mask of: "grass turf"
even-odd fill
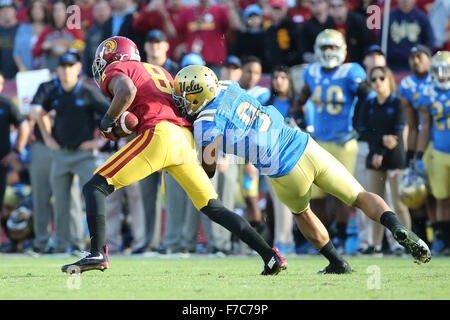
[[[111,268],[104,272],[96,271],[85,272],[80,277],[67,275],[60,271],[61,265],[76,261],[73,257],[59,258],[47,257],[33,258],[25,256],[2,255],[0,259],[0,299],[14,300],[15,299],[39,300],[56,299],[87,299],[116,300],[139,299],[162,300],[279,300],[320,299],[388,299],[450,299],[450,258],[434,258],[427,265],[415,265],[411,258],[400,258],[390,257],[378,258],[346,257],[356,272],[344,275],[317,275],[317,271],[326,265],[326,260],[319,256],[288,256],[288,269],[277,276],[260,276],[262,261],[256,257],[242,257],[210,258],[203,256],[188,258],[139,258],[119,256],[111,256]]]

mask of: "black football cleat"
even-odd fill
[[[270,259],[268,263],[263,265],[263,270],[261,274],[262,275],[277,275],[280,271],[288,269],[287,268],[287,262],[284,258],[279,252],[279,250],[276,246],[272,248],[274,251],[274,256]]]
[[[85,257],[72,264],[65,265],[61,267],[62,272],[71,273],[81,273],[85,271],[96,270],[104,271],[110,267],[110,264],[108,254],[108,246],[104,245],[104,253],[100,252],[93,254],[92,253]]]
[[[331,263],[325,268],[317,272],[319,274],[345,274],[352,273],[352,270],[348,262],[345,261],[344,263],[340,264],[331,264]]]
[[[402,226],[394,230],[393,235],[395,239],[401,245],[411,254],[414,259],[416,263],[420,264],[421,263],[428,263],[431,259],[431,252],[425,242],[421,239],[414,233],[407,228]]]

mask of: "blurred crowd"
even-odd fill
[[[174,77],[182,67],[193,64],[206,65],[216,72],[219,79],[236,81],[263,104],[272,104],[286,117],[286,121],[310,131],[308,115],[299,105],[305,67],[317,61],[314,45],[318,34],[325,29],[335,29],[344,35],[347,47],[345,61],[361,64],[368,76],[389,79],[389,95],[398,94],[390,103],[400,114],[393,125],[403,130],[409,122],[400,104],[410,100],[409,94],[420,94],[420,87],[411,93],[405,83],[410,75],[427,76],[432,56],[437,50],[450,50],[450,5],[448,0],[391,0],[389,26],[383,26],[384,0],[158,0],[142,1],[120,0],[30,0],[0,0],[0,93],[5,83],[13,83],[18,72],[49,68],[54,78],[48,86],[37,92],[32,104],[42,105],[51,115],[48,125],[53,136],[46,136],[32,118],[17,111],[15,91],[10,91],[0,99],[0,120],[3,113],[1,105],[8,105],[13,115],[0,133],[1,148],[0,197],[4,194],[1,210],[0,244],[3,252],[27,252],[34,254],[71,253],[77,255],[86,249],[88,235],[80,187],[96,167],[127,142],[125,138],[115,143],[104,140],[91,123],[95,123],[108,108],[108,101],[93,84],[91,68],[98,45],[106,38],[117,35],[128,37],[136,43],[143,61],[162,66]],[[107,203],[107,243],[112,253],[153,254],[209,253],[222,255],[252,253],[228,231],[209,220],[195,209],[187,196],[171,176],[163,172],[157,172],[141,181],[112,194]],[[298,230],[288,209],[277,198],[266,181],[252,165],[236,165],[232,157],[223,156],[213,182],[225,206],[246,217],[252,226],[270,243],[279,247],[282,253],[315,253],[314,249]],[[371,136],[361,128],[371,127],[364,104],[357,105],[353,125],[359,133],[355,176],[364,186],[388,199],[403,222],[440,252],[449,227],[440,228],[428,205],[409,210],[396,195],[399,176],[407,166],[406,143],[402,139],[387,138],[386,145],[391,144],[400,152],[390,166],[381,166],[382,158],[368,158]],[[404,254],[384,229],[373,225],[360,213],[350,208],[340,208],[333,197],[326,197],[322,204],[316,204],[317,212],[340,251],[349,254]],[[82,116],[64,113],[61,105],[85,106]],[[385,89],[371,83],[374,96]],[[75,123],[89,123],[86,134]],[[383,32],[386,28],[387,51],[383,51]]]

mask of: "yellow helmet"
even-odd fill
[[[450,51],[438,51],[432,58],[431,62],[430,71],[432,80],[436,87],[442,90],[450,90]]]
[[[399,195],[402,202],[409,208],[414,209],[419,207],[424,204],[428,195],[428,189],[426,181],[424,177],[417,172],[414,167],[410,167],[405,170],[404,174],[400,177],[399,186]]]
[[[344,37],[342,33],[336,30],[332,29],[324,29],[316,38],[314,48],[316,60],[320,62],[324,68],[334,68],[342,64],[345,60],[347,53],[347,46]],[[338,49],[329,50],[331,49],[324,50],[323,47],[325,46],[334,46]]]
[[[179,108],[184,112],[191,116],[197,114],[206,107],[206,105],[214,99],[218,84],[218,79],[215,73],[210,69],[208,67],[196,65],[192,65],[185,67],[178,72],[174,79],[173,93],[172,95],[176,105]]]

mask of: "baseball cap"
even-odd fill
[[[380,46],[375,44],[370,46],[369,46],[367,50],[365,56],[366,54],[366,56],[374,53],[378,53],[384,56],[384,54]]]
[[[202,55],[200,55],[196,53],[188,53],[190,54],[186,54],[182,59],[181,63],[181,67],[185,67],[191,65],[201,65],[201,66],[205,65],[205,62],[201,56]]]
[[[153,30],[152,30],[147,34],[146,41],[156,41],[158,42],[167,41],[167,37],[166,36],[162,31],[155,29]]]
[[[269,3],[272,8],[282,8],[286,7],[286,2],[283,0],[270,0],[270,2]]]
[[[73,65],[80,61],[80,56],[79,58],[78,52],[70,50],[69,51],[62,55],[59,60],[59,65]]]
[[[235,66],[237,68],[241,68],[241,61],[238,57],[234,56],[230,56],[224,61],[223,65],[224,67]]]
[[[248,5],[244,10],[243,15],[244,18],[247,18],[253,15],[263,16],[262,15],[263,13],[261,7],[257,4],[250,4],[252,5]]]
[[[413,46],[410,51],[410,55],[414,53],[421,52],[425,54],[430,57],[432,56],[431,50],[426,46],[424,45],[419,44],[414,46]]]

